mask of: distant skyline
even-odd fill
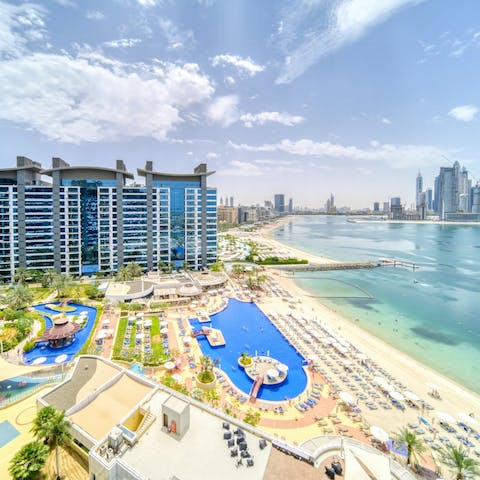
[[[280,192],[297,204],[321,208],[332,191],[337,206],[368,207],[397,195],[408,205],[415,202],[415,178],[421,170],[425,189],[432,187],[440,166],[451,166],[455,160],[466,166],[475,182],[480,179],[478,144],[480,93],[478,89],[480,41],[480,5],[477,0],[296,0],[277,2],[198,0],[44,0],[25,3],[0,1],[0,136],[2,143],[1,167],[14,166],[16,155],[25,155],[48,167],[53,156],[60,156],[73,165],[113,166],[116,159],[123,159],[132,173],[152,159],[155,169],[173,172],[189,172],[202,161],[218,172],[211,180],[220,197],[235,196],[235,203],[262,203]]]

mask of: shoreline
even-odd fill
[[[322,321],[345,337],[362,351],[405,384],[418,395],[427,399],[434,406],[435,410],[446,411],[456,416],[459,412],[469,413],[474,412],[477,419],[480,415],[480,395],[427,365],[401,351],[393,345],[386,342],[353,321],[322,302],[296,284],[294,278],[287,277],[273,268],[267,268],[279,284],[296,296],[302,298],[302,304],[313,312]],[[313,255],[282,243],[270,236],[273,230],[292,221],[292,217],[286,217],[280,221],[268,225],[259,232],[259,236],[270,244],[289,251],[310,261],[336,263],[335,260]],[[442,400],[437,400],[428,395],[430,390],[425,384],[429,382],[437,384],[440,388]]]

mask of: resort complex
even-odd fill
[[[205,163],[195,168],[193,173],[183,174],[162,173],[153,170],[152,161],[147,161],[144,169],[138,169],[138,175],[144,179],[144,186],[133,182],[134,175],[127,171],[124,163],[118,159],[115,168],[71,166],[60,158],[53,158],[51,168],[44,169],[40,164],[25,157],[17,157],[17,167],[0,170],[0,282],[12,281],[18,268],[55,271],[75,276],[100,272],[114,272],[128,263],[136,262],[144,269],[157,271],[159,264],[180,268],[202,269],[216,261],[217,229],[216,206],[216,189],[207,186],[207,178],[214,173],[208,170]]]
[[[234,262],[201,271],[151,271],[130,280],[106,277],[96,287],[104,298],[90,301],[84,296],[92,280],[79,281],[63,294],[50,290],[49,298],[24,310],[38,325],[19,346],[4,353],[0,383],[0,447],[4,460],[0,464],[0,476],[5,479],[13,470],[15,452],[32,440],[41,416],[62,412],[68,435],[61,443],[58,466],[53,453],[43,470],[70,479],[221,479],[344,478],[348,480],[408,480],[447,477],[452,467],[445,466],[446,450],[467,447],[472,457],[480,456],[480,431],[476,417],[479,397],[461,390],[442,376],[423,377],[423,369],[398,355],[388,356],[357,334],[357,328],[341,329],[330,312],[295,286],[284,269],[237,262],[253,253],[261,260],[273,253],[286,261],[302,254],[273,242],[265,233],[235,233],[236,241],[222,239],[220,257],[235,257]],[[14,328],[7,308],[3,311],[2,340]],[[307,254],[301,257],[313,262],[316,258]]]

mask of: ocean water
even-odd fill
[[[272,236],[278,241],[314,254],[345,261],[361,261],[388,258],[400,259],[415,263],[419,268],[415,270],[399,267],[383,267],[367,270],[295,273],[294,278],[298,285],[349,319],[400,350],[474,391],[480,394],[480,226],[462,226],[422,224],[374,223],[350,223],[345,217],[319,216],[297,218],[272,232]]]

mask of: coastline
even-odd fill
[[[421,397],[427,399],[438,410],[448,412],[455,416],[460,412],[473,413],[480,417],[480,395],[399,350],[394,346],[382,340],[325,304],[298,286],[292,278],[286,276],[273,268],[267,269],[279,284],[296,296],[302,299],[302,304],[324,323],[340,333],[367,355],[382,366],[393,375]],[[324,263],[337,263],[332,259],[316,256],[284,244],[271,237],[272,231],[291,221],[292,217],[287,217],[278,222],[268,225],[259,232],[260,237],[270,244],[284,250],[288,250],[300,258],[306,258],[310,261]],[[440,388],[442,400],[436,400],[428,395],[430,389],[426,386],[428,382],[437,384]]]

